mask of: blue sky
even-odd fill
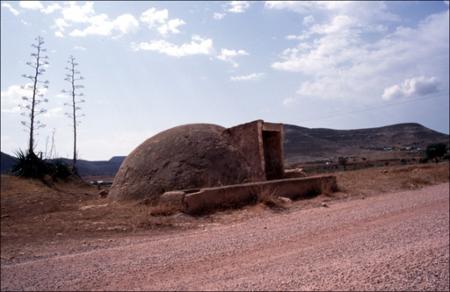
[[[20,123],[22,119],[18,105],[25,92],[19,87],[27,82],[21,75],[32,71],[27,65],[35,36],[44,37],[50,63],[43,77],[51,82],[45,93],[47,112],[39,117],[46,127],[39,130],[37,150],[45,151],[47,139],[54,130],[57,156],[70,157],[72,142],[71,121],[64,116],[64,103],[69,101],[60,91],[65,88],[64,69],[69,54],[76,57],[84,79],[86,102],[82,107],[85,115],[79,127],[79,155],[80,159],[101,160],[116,155],[126,155],[147,138],[170,127],[188,123],[214,123],[227,127],[257,119],[305,126],[344,129],[374,127],[403,122],[416,122],[447,134],[449,129],[449,1],[373,2],[294,2],[288,1],[268,2],[105,2],[38,2],[1,1],[1,151],[11,153],[27,146],[27,133]]]

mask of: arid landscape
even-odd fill
[[[446,291],[450,291],[450,239],[449,35],[450,1],[0,1],[1,22],[0,281],[0,291]]]
[[[448,135],[429,129],[419,124],[410,123],[406,124],[398,124],[375,128],[352,130],[314,129],[292,125],[284,125],[285,138],[284,143],[286,164],[299,165],[306,168],[310,165],[324,164],[327,160],[336,164],[339,156],[349,157],[352,164],[363,164],[362,167],[367,167],[368,160],[374,162],[374,160],[393,163],[400,164],[402,159],[408,162],[417,162],[422,157],[427,145],[431,143],[448,143]],[[110,181],[117,171],[125,158],[124,156],[116,156],[106,161],[95,161],[79,160],[78,165],[80,174],[91,179],[105,179]],[[2,152],[1,169],[2,173],[8,172],[15,162],[15,158]],[[69,159],[62,159],[69,164]]]
[[[219,211],[205,216],[192,216],[138,203],[121,204],[100,197],[98,188],[78,182],[59,182],[49,187],[39,181],[30,181],[3,175],[1,183],[1,240],[2,290],[29,289],[45,290],[52,289],[157,289],[239,289],[401,289],[412,290],[419,289],[448,290],[448,192],[449,170],[448,162],[402,166],[378,167],[360,170],[336,172],[340,192],[276,205],[259,203],[236,209]],[[181,279],[168,281],[159,276],[149,280],[148,276],[170,271],[181,273]],[[303,267],[295,266],[300,262],[310,262],[315,257],[323,258],[303,274]],[[253,269],[256,273],[242,278],[228,275],[241,269],[245,265],[249,274]],[[396,274],[383,275],[383,271],[389,263],[395,266]],[[44,276],[39,265],[50,265],[56,268]],[[188,271],[194,257],[202,262],[195,270]],[[111,280],[125,274],[134,275],[117,282]],[[259,274],[254,268],[265,267],[265,273]],[[322,280],[313,284],[310,277],[318,277]],[[388,260],[377,263],[381,254]],[[164,249],[171,247],[171,251],[163,256]],[[306,257],[311,252],[321,253]],[[427,277],[422,282],[416,277]],[[247,248],[256,254],[247,254]],[[423,253],[431,255],[429,259]]]
[[[448,290],[449,248],[449,187],[448,136],[414,124],[397,125],[379,128],[348,131],[291,129],[282,125],[258,120],[229,128],[208,124],[184,125],[169,129],[146,140],[126,157],[115,176],[107,175],[115,169],[97,168],[97,176],[81,176],[72,174],[64,178],[48,175],[35,179],[6,174],[1,176],[1,290],[308,290]],[[362,145],[371,145],[371,149],[361,149]],[[298,157],[311,157],[305,161]]]

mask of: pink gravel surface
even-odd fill
[[[290,211],[247,220],[236,224],[206,225],[202,228],[151,237],[133,236],[118,238],[99,248],[67,252],[68,246],[62,243],[54,247],[53,252],[36,258],[31,257],[19,262],[2,261],[1,272],[1,290],[8,290],[444,290],[449,291],[449,183],[416,190],[381,195],[359,200],[330,203],[328,207]]]

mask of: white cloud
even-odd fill
[[[227,11],[233,13],[242,13],[246,11],[250,6],[250,2],[248,1],[232,1],[228,3],[228,7]]]
[[[75,46],[74,45],[73,50],[86,51],[87,49],[85,47],[81,46]]]
[[[58,3],[55,3],[51,4],[46,7],[41,9],[41,13],[42,12],[45,14],[50,14],[56,11],[61,9],[61,7]]]
[[[20,1],[19,4],[20,7],[26,9],[39,11],[45,14],[50,14],[58,10],[60,10],[63,8],[57,3],[52,3],[45,7],[40,1]],[[17,12],[18,13],[14,15],[16,15],[19,13]]]
[[[69,35],[75,37],[84,37],[90,35],[98,35],[107,36],[111,35],[112,32],[114,27],[113,28],[113,23],[111,22],[106,14],[101,14],[90,17],[89,21],[90,25],[82,30],[78,29],[73,30]]]
[[[22,97],[24,96],[28,98],[32,95],[31,87],[32,87],[30,82],[24,86],[18,85],[13,85],[9,86],[5,91],[1,91],[1,112],[10,113],[16,113],[21,111],[19,105],[24,103]],[[46,95],[47,89],[45,88],[40,88],[38,92]]]
[[[33,10],[40,10],[44,8],[44,7],[40,1],[19,1],[19,5],[21,8]]]
[[[285,98],[282,103],[285,106],[289,106],[294,103],[295,103],[296,99],[292,97],[287,97],[289,98]]]
[[[213,14],[213,18],[217,20],[219,20],[223,19],[226,15],[226,13],[222,13],[216,12]]]
[[[29,96],[30,92],[30,90],[21,88],[21,86],[19,85],[10,85],[5,91],[1,91],[1,112],[8,112],[13,113],[20,112],[19,103],[20,105],[21,101],[22,96]]]
[[[250,6],[251,2],[249,1],[230,1],[226,3],[223,7],[225,11],[223,12],[215,12],[212,17],[216,20],[220,20],[224,18],[227,14],[226,12],[237,14],[235,13],[244,13]]]
[[[291,40],[296,40],[303,41],[308,39],[315,35],[323,35],[328,36],[334,40],[339,42],[342,37],[347,39],[350,37],[357,37],[361,29],[360,24],[354,19],[346,15],[336,15],[331,19],[329,23],[321,24],[316,24],[310,27],[300,35],[290,35],[286,36],[286,39]],[[313,44],[302,42],[298,47],[293,49],[289,49],[283,53],[284,56],[288,55],[294,53],[292,52],[298,53],[300,49],[311,48]],[[323,43],[324,46],[334,46],[331,44]],[[339,35],[340,37],[334,38],[335,35]]]
[[[178,45],[168,42],[164,40],[154,40],[150,42],[140,42],[142,43],[132,45],[132,47],[135,51],[144,50],[153,51],[170,56],[177,57],[182,57],[194,55],[208,55],[212,54],[213,48],[213,41],[210,39],[205,39],[199,36],[194,36],[191,38],[191,42]]]
[[[54,27],[57,28],[57,32],[61,33],[62,34],[64,32],[65,28],[71,26],[63,19],[65,18],[56,18],[54,22]]]
[[[261,79],[264,75],[264,73],[250,73],[252,74],[236,76],[231,76],[230,79],[232,81],[253,81]]]
[[[2,152],[8,151],[8,152],[12,154],[15,148],[16,150],[17,148],[17,141],[10,136],[6,135],[3,135],[3,130],[1,136],[0,142],[1,140],[1,146]]]
[[[395,21],[400,20],[398,16],[388,11],[385,3],[380,1],[265,1],[265,9],[280,10],[289,10],[301,14],[310,14],[319,12],[335,14],[343,14],[358,19],[363,22],[370,22],[375,19],[387,21]]]
[[[179,45],[162,39],[158,40],[152,40],[149,42],[132,43],[131,46],[132,50],[137,51],[152,51],[174,57],[182,57],[196,55],[207,55],[212,56],[217,59],[231,64],[235,67],[239,66],[237,62],[233,59],[239,56],[244,56],[249,54],[244,50],[222,49],[219,55],[216,54],[213,45],[213,40],[209,38],[203,38],[194,34],[189,43],[184,43]],[[241,77],[243,81],[246,77],[249,80],[253,78],[262,77],[259,75],[254,75],[250,74],[249,76],[236,76],[234,81],[237,81]]]
[[[231,63],[233,66],[234,67],[238,67],[239,65],[234,59],[239,56],[244,56],[249,55],[245,50],[239,49],[241,50],[227,49],[221,49],[221,53],[217,56],[217,60],[218,59],[225,62]]]
[[[140,25],[138,21],[132,14],[123,14],[112,20],[106,13],[96,14],[93,2],[87,2],[79,6],[77,2],[68,2],[63,7],[54,5],[50,5],[44,10],[40,11],[44,13],[50,13],[57,10],[61,10],[61,16],[55,19],[53,28],[55,28],[55,36],[60,37],[64,37],[67,29],[71,28],[69,35],[73,37],[100,36],[108,36],[119,37],[125,34],[136,31]],[[78,27],[81,25],[86,25],[83,27]],[[73,29],[74,26],[78,26],[77,28]]]
[[[405,79],[401,84],[396,84],[389,87],[385,88],[382,97],[385,100],[389,100],[393,98],[401,98],[415,96],[424,96],[438,91],[438,82],[436,77],[430,77],[418,76],[409,79]]]
[[[137,20],[133,15],[129,14],[125,14],[118,16],[113,22],[113,24],[114,28],[121,32],[123,34],[125,34],[131,32],[136,31],[139,26],[139,22]]]
[[[69,2],[64,8],[63,6],[62,13],[63,18],[66,22],[79,23],[85,23],[89,22],[90,18],[95,15],[94,4],[93,2],[87,2],[83,5],[79,5],[75,2]]]
[[[104,14],[101,14],[90,17],[89,22],[90,25],[82,30],[76,29],[72,31],[69,35],[75,37],[83,37],[91,35],[109,36],[113,34],[117,34],[119,36],[134,31],[136,31],[139,25],[138,21],[130,14],[124,14],[117,17],[116,19],[112,20],[109,19],[108,15]]]
[[[158,24],[164,24],[168,19],[168,10],[166,9],[158,10],[154,8],[150,8],[142,13],[140,17],[140,21],[149,25],[151,28]]]
[[[185,21],[179,18],[169,19],[169,13],[167,9],[158,10],[154,8],[150,8],[142,13],[140,17],[140,21],[148,25],[150,29],[156,28],[158,32],[162,35],[166,35],[171,33],[174,34],[180,33],[179,27],[185,24]]]
[[[2,1],[1,6],[6,8],[15,16],[19,15],[21,13],[18,10],[13,7],[12,6],[10,3],[3,2]]]
[[[279,10],[289,10],[301,14],[309,14],[319,12],[317,11],[337,10],[348,5],[350,1],[266,1],[264,6],[266,9]]]
[[[43,115],[44,117],[49,118],[63,117],[63,108],[59,107],[53,107],[55,108],[48,109]]]
[[[355,19],[353,19],[350,17],[346,15],[338,15],[333,17],[333,18],[329,24],[319,25],[315,25],[310,29],[312,33],[323,34],[331,34],[341,32],[358,26]]]
[[[64,37],[64,34],[60,31],[55,31],[55,36],[60,38]]]
[[[304,34],[302,35],[287,35],[285,38],[288,40],[303,40],[309,37],[309,34]]]
[[[313,15],[309,15],[303,18],[303,24],[305,25],[309,25],[313,23],[314,23],[315,19]]]
[[[326,98],[355,99],[368,98],[376,99],[383,95],[385,99],[405,93],[398,84],[399,90],[392,86],[392,80],[404,80],[416,76],[437,76],[443,80],[448,77],[448,67],[441,65],[449,63],[449,30],[448,26],[449,16],[448,10],[440,13],[429,16],[414,27],[407,27],[399,26],[389,33],[379,26],[381,21],[361,22],[360,19],[346,14],[331,14],[325,22],[314,24],[297,36],[293,35],[287,36],[288,39],[301,40],[297,46],[285,49],[281,54],[279,60],[272,63],[272,68],[283,71],[296,72],[301,73],[302,81],[297,92],[300,96]],[[420,91],[420,85],[424,80],[414,79]],[[370,38],[365,37],[370,33]]]
[[[265,5],[264,3],[265,8],[270,9],[275,9],[279,10],[283,9],[298,10],[300,9],[302,4],[298,5],[297,1],[265,1]],[[303,12],[303,9],[301,9],[301,12]]]
[[[183,25],[186,23],[181,19],[176,18],[170,20],[166,23],[158,27],[158,31],[163,35],[167,35],[165,34],[171,33],[175,34],[180,33],[178,27]]]

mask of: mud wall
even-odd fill
[[[297,178],[276,180],[243,184],[212,188],[206,188],[194,193],[186,194],[182,201],[182,208],[184,212],[192,214],[204,212],[219,208],[225,208],[239,205],[243,205],[249,202],[255,201],[258,192],[264,192],[278,196],[283,196],[293,199],[297,199],[323,193],[331,193],[337,190],[336,176],[320,176],[304,178]]]
[[[230,138],[233,145],[235,147],[244,155],[244,158],[253,171],[249,181],[261,181],[266,179],[265,172],[262,135],[261,136],[263,120],[258,120],[252,122],[229,128],[224,131],[224,135],[226,135]]]

